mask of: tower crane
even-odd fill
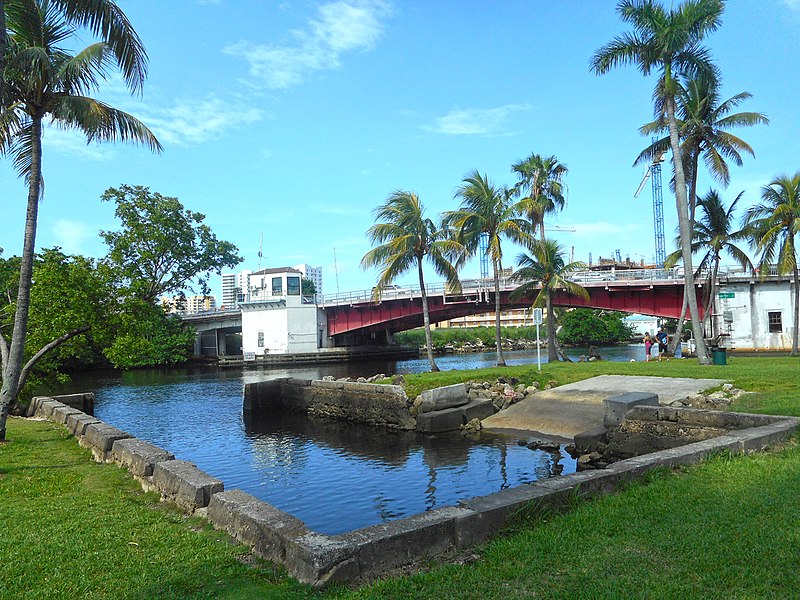
[[[648,179],[651,179],[652,187],[654,226],[655,250],[655,261],[657,266],[663,268],[666,259],[664,225],[662,183],[661,164],[664,160],[664,152],[662,151],[655,155],[633,197],[638,198],[642,191]]]

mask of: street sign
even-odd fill
[[[544,324],[543,323],[543,310],[540,308],[534,308],[533,311],[533,324],[538,325]]]
[[[722,299],[730,299],[735,297],[735,292],[720,292],[718,296]]]

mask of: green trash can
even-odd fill
[[[726,356],[726,348],[713,348],[712,351],[712,359],[714,365],[727,365]]]

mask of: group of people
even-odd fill
[[[668,334],[661,328],[659,328],[658,332],[655,336],[655,340],[651,337],[649,332],[645,332],[644,341],[646,355],[645,360],[649,362],[651,357],[652,351],[656,344],[658,345],[658,359],[660,362],[667,353],[669,338]]]

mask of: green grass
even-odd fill
[[[202,520],[188,518],[158,502],[157,494],[143,494],[139,486],[120,467],[92,463],[89,450],[81,449],[63,427],[46,422],[9,419],[8,443],[0,446],[0,598],[207,598],[211,597],[262,598],[308,597],[309,589],[296,583],[271,565],[247,566],[240,559],[248,553],[244,548],[231,544],[226,535],[214,531]]]
[[[800,447],[795,439],[779,451],[743,456],[717,455],[702,464],[671,472],[662,470],[614,495],[578,505],[566,513],[518,519],[508,531],[473,551],[479,558],[469,564],[432,564],[424,573],[380,581],[354,589],[339,587],[320,594],[289,579],[282,570],[265,563],[249,566],[241,561],[247,552],[198,519],[190,519],[158,503],[154,495],[145,493],[116,466],[95,464],[62,427],[45,422],[10,419],[8,444],[0,445],[0,598],[312,598],[608,598],[783,598],[796,596],[800,587]],[[800,416],[800,361],[788,358],[733,358],[727,366],[702,367],[689,360],[654,363],[595,363],[547,365],[540,376],[532,366],[407,376],[407,381],[418,389],[465,380],[515,376],[525,381],[566,383],[599,374],[618,374],[718,378],[730,380],[738,387],[758,393],[747,396],[734,409]]]

